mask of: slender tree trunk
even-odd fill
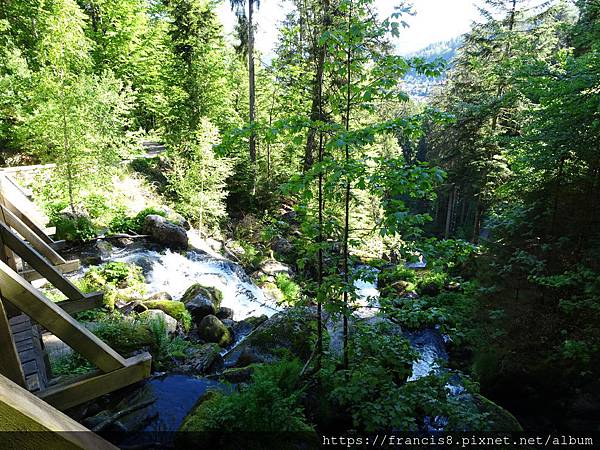
[[[68,121],[67,116],[65,94],[66,87],[63,75],[60,75],[61,83],[61,112],[62,120],[63,142],[65,157],[67,176],[67,186],[69,199],[69,203],[71,211],[74,215],[76,213],[74,195],[74,187],[73,159],[71,151],[71,145],[69,137]]]
[[[256,100],[254,53],[254,32],[253,13],[255,0],[248,0],[248,64],[249,86],[249,120],[251,128],[251,132],[249,142],[249,154],[253,172],[253,195],[255,194],[256,188],[257,167],[256,166],[256,139],[255,122],[256,108],[255,104]]]
[[[480,227],[481,217],[481,213],[480,200],[479,195],[477,198],[475,210],[475,216],[474,221],[472,238],[472,242],[476,244],[479,242]]]
[[[267,149],[266,147],[267,155],[267,185],[270,189],[271,183],[271,144],[270,139],[267,143]],[[273,126],[272,125],[273,117],[275,102],[276,88],[274,88],[272,94],[272,98],[269,113],[269,127]]]
[[[453,212],[454,200],[456,187],[453,186],[448,198],[448,203],[446,215],[446,220],[444,236],[445,240],[449,238],[451,230],[451,224]]]
[[[318,52],[315,76],[313,80],[313,88],[312,103],[310,116],[311,124],[322,118],[321,101],[324,66],[326,50],[325,45],[321,45]],[[305,148],[304,163],[304,171],[306,172],[312,167],[314,158],[315,148],[315,139],[317,131],[314,125],[309,131]],[[328,8],[328,4],[324,7]],[[326,0],[324,4],[328,3]]]
[[[351,183],[349,174],[346,174],[345,197],[344,201],[345,205],[345,211],[343,241],[343,271],[344,283],[343,302],[344,306],[343,323],[343,365],[346,370],[349,366],[348,341],[348,312],[349,300],[348,291],[350,279],[349,274],[349,224]],[[351,28],[353,9],[353,4],[351,0],[348,16],[348,43],[349,47],[347,52],[346,67],[347,74],[346,85],[346,97],[345,128],[347,133],[350,128],[351,98],[351,61],[352,49]],[[344,158],[346,166],[345,170],[348,170],[350,157],[348,144],[346,144]]]
[[[323,246],[324,241],[323,228],[324,200],[323,189],[323,178],[324,140],[323,131],[319,130],[319,136],[318,157],[319,165],[318,188],[318,201],[319,205],[318,220],[319,224],[318,243],[318,284],[317,307],[318,318],[317,329],[318,340],[317,341],[317,369],[321,369],[321,364],[323,352],[323,325],[322,310],[323,294],[322,296],[324,263]],[[328,46],[324,43],[320,45],[317,69],[318,97],[318,107],[319,119],[321,123],[324,121],[323,112],[323,94],[324,62]],[[329,23],[329,0],[323,0],[323,32],[327,31]]]

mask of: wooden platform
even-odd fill
[[[30,318],[24,314],[9,319],[11,331],[23,370],[27,387],[30,392],[37,392],[42,391],[48,386],[48,370],[45,362],[46,358],[45,352],[42,347],[40,331],[38,326],[32,323]]]

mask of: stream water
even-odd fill
[[[256,286],[240,266],[228,260],[211,255],[201,250],[196,250],[180,253],[169,250],[159,250],[141,243],[123,248],[117,248],[102,257],[103,261],[119,261],[138,264],[143,270],[147,284],[147,294],[167,292],[176,300],[180,298],[188,287],[195,283],[217,287],[223,294],[222,306],[233,308],[235,321],[264,314],[270,317],[280,309],[260,288]],[[150,390],[155,402],[143,412],[147,417],[142,433],[130,436],[121,443],[138,442],[143,437],[144,441],[171,439],[164,431],[177,430],[188,412],[192,409],[197,400],[209,389],[219,387],[219,383],[207,379],[180,375],[169,375],[152,379],[143,385],[143,389]],[[409,381],[415,380],[440,369],[439,361],[447,360],[444,338],[437,330],[428,329],[419,331],[403,333],[419,353],[420,358],[413,363],[413,373]],[[379,312],[377,281],[377,270],[366,266],[358,267],[355,283],[358,308],[355,313],[358,320],[373,317]],[[331,320],[327,327],[332,335],[332,344],[336,341],[335,335],[341,331]],[[439,427],[439,418],[433,418],[431,424]],[[460,386],[449,386],[458,390]]]
[[[234,312],[234,320],[239,321],[251,316],[267,315],[269,317],[279,310],[274,300],[268,297],[260,288],[256,286],[240,266],[228,260],[209,255],[201,250],[195,250],[189,251],[184,254],[169,250],[159,251],[151,250],[142,247],[119,249],[110,255],[109,260],[134,263],[142,267],[147,283],[146,287],[148,295],[160,292],[167,292],[176,300],[180,299],[186,290],[194,283],[199,283],[205,286],[215,287],[223,293],[223,299],[221,306],[231,308]]]

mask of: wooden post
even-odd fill
[[[4,307],[2,300],[2,296],[0,293],[0,373],[19,385],[26,388],[25,378],[17,350],[13,340],[10,326]]]

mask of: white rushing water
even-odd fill
[[[251,316],[266,315],[270,317],[279,310],[275,302],[265,295],[263,291],[253,283],[240,266],[228,260],[214,257],[198,251],[192,251],[182,254],[168,250],[160,252],[143,249],[139,249],[132,252],[126,251],[114,254],[111,260],[138,264],[144,269],[147,285],[147,293],[168,292],[175,300],[179,300],[188,288],[195,283],[199,283],[204,286],[218,288],[223,294],[223,300],[221,306],[233,309],[235,320],[239,321]]]

